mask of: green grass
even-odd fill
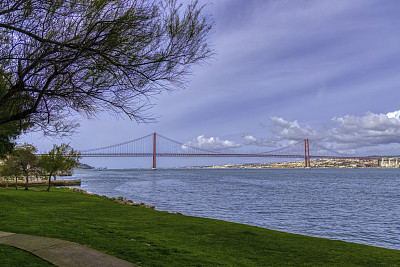
[[[1,244],[0,245],[0,266],[34,266],[41,267],[50,266],[54,266],[46,261],[28,252],[9,246]]]
[[[63,189],[52,189],[49,193],[42,189],[38,192],[10,189],[0,189],[0,231],[28,234],[58,238],[79,243],[143,266],[300,266],[400,266],[400,251],[286,233],[245,225],[209,219],[178,215],[144,208],[118,204],[106,199],[76,193]]]

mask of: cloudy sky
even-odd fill
[[[375,154],[400,154],[400,30],[400,2],[396,0],[334,0],[279,0],[216,0],[207,5],[206,11],[215,19],[215,28],[211,40],[218,54],[207,65],[196,67],[186,89],[169,94],[161,95],[151,102],[155,105],[152,111],[158,119],[156,123],[139,125],[135,122],[101,114],[95,119],[80,118],[81,126],[76,134],[64,140],[43,138],[36,134],[25,135],[21,140],[36,144],[41,152],[50,149],[53,143],[68,142],[77,149],[87,149],[124,142],[155,132],[181,142],[209,149],[215,148],[251,152],[271,150],[307,138],[328,147],[349,153],[368,155]],[[93,165],[119,168],[128,167],[150,167],[150,160],[137,162],[133,159],[86,159],[82,161]],[[185,165],[175,159],[161,164],[166,166]]]

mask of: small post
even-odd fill
[[[151,169],[156,170],[156,133],[153,133],[153,168]]]

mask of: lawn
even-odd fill
[[[138,207],[119,204],[107,199],[77,193],[64,189],[53,188],[47,193],[44,188],[39,191],[7,189],[1,188],[0,193],[0,231],[28,234],[58,238],[76,242],[143,266],[264,266],[273,265],[296,266],[300,265],[319,266],[400,266],[400,251],[286,233],[245,225],[217,220],[186,216]]]
[[[28,266],[32,267],[36,266],[39,267],[54,266],[46,261],[30,253],[13,247],[0,244],[0,266]]]

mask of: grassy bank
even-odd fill
[[[15,248],[1,244],[0,245],[0,266],[28,266],[35,267],[35,266],[39,267],[54,266],[46,261],[28,252]]]
[[[256,266],[275,265],[296,266],[300,265],[395,266],[400,264],[400,251],[284,233],[261,228],[216,220],[185,216],[138,207],[118,204],[106,199],[75,193],[65,189],[53,189],[49,192],[43,191],[24,190],[0,189],[0,231],[19,233],[51,237],[77,242],[140,265],[147,266],[214,266],[218,265],[239,266]]]

